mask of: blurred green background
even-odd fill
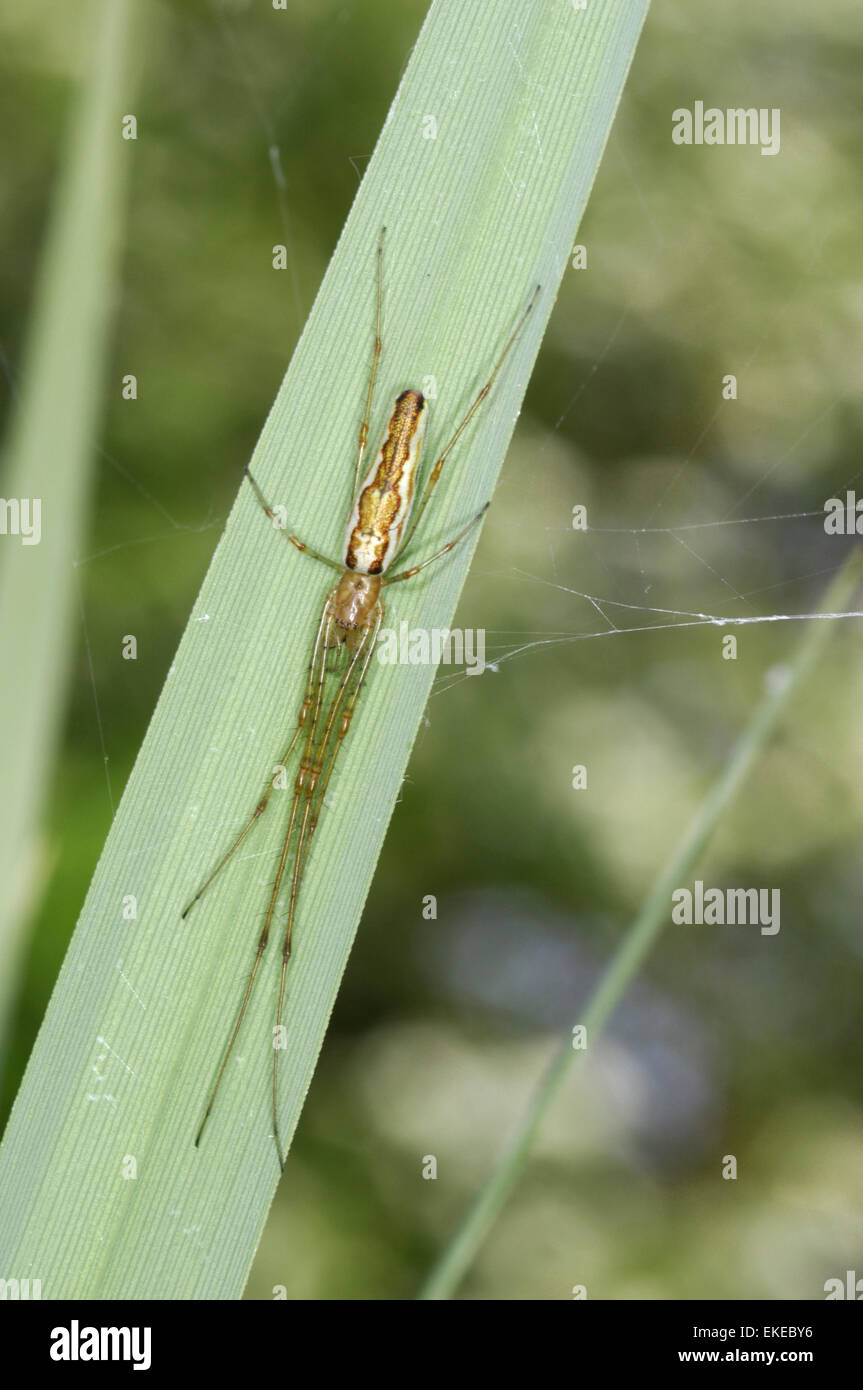
[[[823,502],[863,484],[860,374],[863,12],[850,0],[690,3],[655,0],[578,241],[588,246],[588,269],[568,272],[459,612],[459,625],[485,628],[497,670],[472,680],[444,669],[430,703],[294,1147],[247,1290],[248,1297],[409,1298],[490,1168],[561,1033],[577,1021],[596,978],[765,688],[802,636],[800,622],[740,626],[736,661],[722,659],[723,630],[679,615],[809,614],[853,541],[824,535]],[[94,513],[80,572],[94,680],[81,630],[63,753],[51,789],[49,882],[30,938],[1,1101],[5,1119],[112,816],[228,509],[353,197],[426,9],[418,0],[305,0],[278,14],[263,0],[141,5],[135,162]],[[825,1280],[863,1267],[863,1084],[860,1066],[863,678],[858,620],[836,621],[827,656],[722,827],[697,875],[710,885],[780,888],[782,929],[669,926],[644,975],[546,1125],[530,1168],[461,1293],[474,1298],[567,1298],[578,1283],[594,1298],[821,1298]],[[0,180],[7,232],[0,282],[5,405],[13,395],[36,268],[82,54],[76,6],[5,6],[0,113],[8,138]],[[671,111],[694,103],[781,109],[782,153],[771,159],[752,147],[678,147],[671,142]],[[138,635],[138,661],[117,660],[122,634]],[[273,243],[288,244],[290,270],[272,272]],[[138,375],[139,400],[121,400],[121,377]],[[575,505],[588,506],[589,532],[571,529]],[[738,400],[721,400],[725,374],[738,376]],[[574,765],[588,765],[588,789],[572,790]],[[438,1181],[422,1180],[425,1154],[438,1157]],[[737,1157],[738,1180],[722,1181],[722,1159]],[[437,895],[437,920],[423,920],[425,895]]]

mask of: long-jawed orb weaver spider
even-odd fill
[[[341,574],[338,582],[327,594],[313,646],[306,687],[293,736],[278,766],[284,769],[299,739],[303,739],[301,759],[279,861],[249,980],[194,1142],[199,1144],[239,1033],[267,943],[292,845],[294,852],[273,1044],[272,1123],[281,1171],[286,1165],[278,1127],[278,1060],[283,1038],[282,1020],[287,972],[299,893],[311,843],[339,751],[348,732],[385,613],[381,588],[408,580],[451,551],[479,523],[489,505],[488,501],[455,537],[425,560],[391,575],[388,569],[411,542],[440,477],[446,460],[488,394],[539,293],[538,285],[505,345],[489,377],[431,469],[412,520],[411,513],[429,404],[418,390],[406,389],[396,400],[380,450],[367,473],[361,477],[376,378],[381,351],[383,228],[378,241],[375,340],[364,414],[359,435],[352,506],[341,564],[328,558],[282,528],[281,533],[294,547]],[[275,774],[246,824],[181,914],[184,919],[247,837],[264,812],[281,773]],[[260,506],[275,525],[279,522],[247,467],[246,474]],[[328,704],[325,699],[328,675],[338,682]]]

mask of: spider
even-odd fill
[[[377,243],[377,284],[374,350],[356,458],[353,497],[341,563],[328,558],[282,527],[248,468],[244,470],[260,506],[290,544],[341,576],[326,596],[312,648],[307,681],[294,733],[278,767],[250,818],[183,911],[184,919],[247,837],[268,806],[274,788],[298,741],[302,740],[301,756],[279,861],[248,982],[194,1142],[198,1147],[246,1014],[271,927],[292,847],[293,857],[273,1045],[272,1098],[273,1131],[281,1171],[286,1162],[278,1126],[278,1059],[285,1039],[282,1023],[287,972],[299,895],[311,843],[340,748],[345,741],[385,614],[382,590],[389,585],[407,581],[453,550],[481,520],[490,504],[486,503],[455,537],[423,561],[391,574],[391,566],[408,548],[440,478],[445,462],[491,389],[537,298],[539,285],[511,333],[491,373],[429,472],[415,511],[413,506],[429,404],[420,391],[409,388],[397,396],[380,449],[366,475],[362,474],[377,372],[382,349],[381,328],[384,227]]]

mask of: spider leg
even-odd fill
[[[425,560],[393,576],[384,576],[381,582],[382,586],[404,581],[411,578],[456,547],[460,542],[481,520],[490,506],[488,501],[463,529],[449,542]]]
[[[376,376],[382,347],[381,332],[382,292],[382,270],[383,248],[386,227],[381,227],[377,250],[377,281],[375,341],[364,414],[360,429],[354,481],[353,496],[355,500],[360,481],[363,460],[367,444],[370,419]]]
[[[327,786],[340,748],[350,725],[350,720],[372,656],[383,615],[383,608],[380,604],[373,621],[366,627],[334,694],[318,745],[314,750],[305,789],[306,800],[299,829],[292,878],[290,900],[283,948],[279,992],[273,1042],[273,1127],[280,1167],[284,1172],[285,1162],[278,1125],[278,1086],[280,1043],[288,962],[291,954],[293,928],[299,894],[305,870],[311,838],[316,827]],[[335,732],[336,741],[329,749]]]
[[[271,896],[265,921],[240,1007],[195,1139],[195,1146],[199,1145],[203,1131],[214,1105],[226,1069],[246,1014],[263,954],[267,944],[272,918],[302,793],[302,786],[296,786],[278,872]],[[332,620],[328,596],[316,639],[303,708],[313,707],[313,717],[306,734],[306,753],[310,748],[314,737],[325,685],[328,640],[332,630]],[[225,862],[257,818],[256,814],[225,858]],[[221,866],[221,862],[211,877],[209,883]]]
[[[251,817],[194,896],[182,911],[181,918],[185,918],[238,849],[265,810],[275,787],[276,778],[285,766],[302,731],[312,703],[312,695],[321,642],[326,623],[327,611],[325,606],[315,641],[304,696],[294,734],[280,762],[279,770],[269,782]]]
[[[267,502],[258,484],[247,466],[244,471],[249,480],[261,508],[270,519],[275,527],[285,539],[299,550],[331,568],[340,572],[344,569],[343,565],[325,556],[305,543],[296,536],[288,532],[280,525],[273,509]]]
[[[341,724],[337,732],[337,740],[332,750],[329,763],[324,773],[320,784],[316,810],[309,827],[309,837],[313,834],[317,825],[335,763],[343,741],[349,731],[355,707],[365,681],[366,676],[374,651],[378,633],[385,614],[384,604],[380,604],[378,613],[374,621],[374,630],[367,654],[353,688],[345,704],[341,718]]]
[[[537,285],[527,306],[509,337],[488,379],[481,389],[432,468],[415,512],[406,531],[399,548],[401,553],[407,547],[417,528],[438,482],[446,460],[491,389],[511,349],[519,335],[535,303],[540,287]]]

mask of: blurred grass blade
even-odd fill
[[[670,923],[672,893],[687,882],[717,825],[782,717],[796,689],[813,669],[831,632],[832,622],[828,616],[810,623],[788,669],[761,702],[732,752],[723,771],[699,809],[688,830],[659,875],[577,1022],[585,1026],[590,1049],[594,1048],[609,1019],[664,927]],[[584,1049],[574,1050],[571,1037],[567,1035],[520,1121],[515,1134],[467,1216],[425,1282],[418,1297],[428,1300],[448,1299],[455,1292],[525,1168],[539,1128],[576,1061],[586,1055]],[[842,612],[863,575],[863,550],[854,550],[827,592],[821,610],[825,616]]]
[[[278,537],[243,487],[210,568],[110,834],[30,1063],[0,1156],[0,1268],[9,1277],[42,1277],[44,1297],[226,1298],[240,1295],[279,1175],[269,1116],[269,1072],[279,946],[271,943],[239,1045],[200,1149],[192,1143],[254,949],[283,824],[285,797],[278,797],[237,859],[183,924],[179,911],[256,803],[294,725],[313,630],[332,577]],[[537,282],[543,293],[490,398],[448,467],[420,541],[425,554],[455,532],[491,495],[551,305],[600,159],[645,12],[646,0],[618,0],[586,9],[529,0],[436,0],[426,21],[313,310],[254,455],[254,473],[271,502],[284,504],[292,529],[325,553],[336,554],[342,541],[373,336],[374,254],[381,224],[386,222],[383,352],[371,432],[378,435],[395,393],[415,383],[431,396],[430,456],[466,408]],[[315,838],[294,937],[281,1076],[281,1136],[291,1142],[434,672],[430,667],[374,664]],[[414,582],[393,588],[387,622],[447,628],[471,557],[465,546]],[[270,261],[269,245],[249,251]]]
[[[62,726],[71,653],[79,628],[73,569],[86,524],[96,430],[103,393],[106,344],[113,309],[123,177],[130,151],[121,138],[121,121],[128,95],[125,79],[131,0],[101,0],[84,16],[92,22],[83,26],[87,62],[41,262],[17,400],[4,459],[2,497],[41,507],[41,540],[25,543],[21,535],[0,534],[0,649],[4,657],[0,688],[0,884],[0,1033],[4,1026],[20,948],[21,934],[41,881],[41,820]]]

